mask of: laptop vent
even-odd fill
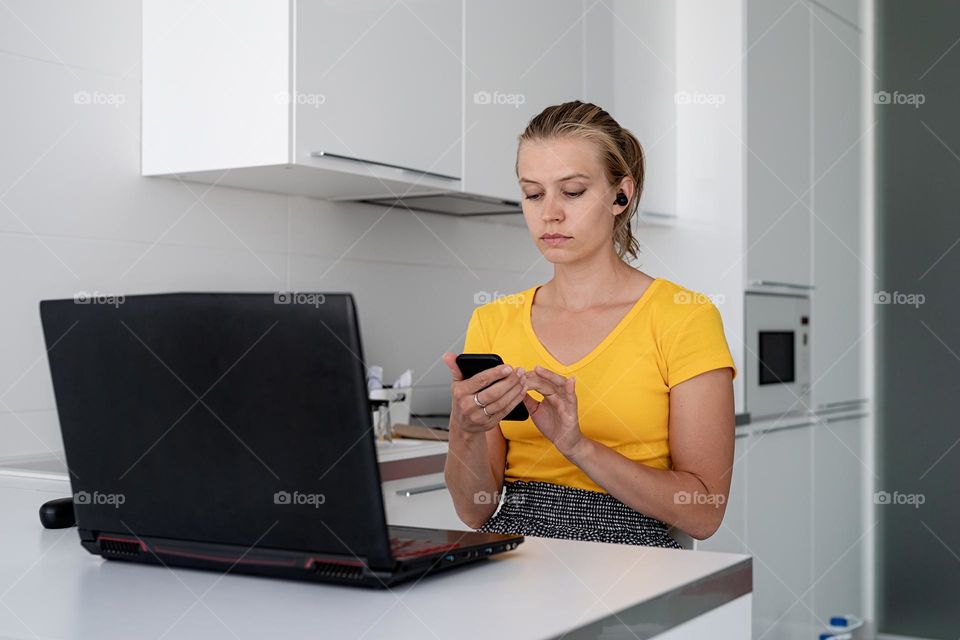
[[[99,543],[100,552],[112,555],[117,555],[130,557],[134,557],[139,555],[141,551],[141,546],[138,542],[101,539]]]
[[[363,577],[363,568],[359,566],[348,566],[329,562],[313,561],[311,568],[315,575],[327,578],[359,580]]]

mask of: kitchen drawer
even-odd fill
[[[388,524],[427,527],[457,530],[471,530],[457,515],[449,492],[444,483],[444,474],[441,472],[389,481],[383,483],[383,496]]]

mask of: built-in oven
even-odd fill
[[[752,419],[804,413],[808,411],[810,386],[810,301],[808,295],[796,294],[749,292],[745,296],[746,345],[745,362],[745,402]]]

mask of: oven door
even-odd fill
[[[747,345],[745,356],[746,396],[747,407],[754,419],[788,414],[803,414],[809,410],[810,329],[809,320],[809,298],[805,296],[759,293],[747,293],[745,310]]]

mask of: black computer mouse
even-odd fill
[[[72,496],[48,501],[41,506],[39,512],[41,524],[48,529],[60,529],[74,526],[76,523]]]

